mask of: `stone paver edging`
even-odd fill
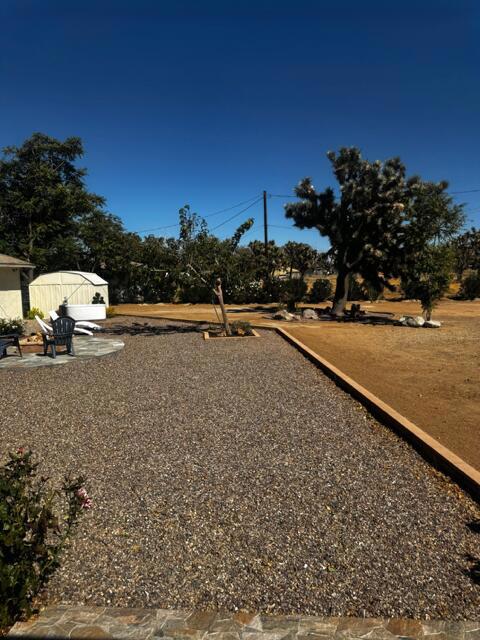
[[[478,501],[480,501],[480,472],[474,468],[394,409],[332,364],[320,356],[284,329],[277,326],[275,331],[284,338],[323,371],[342,388],[362,403],[375,417],[398,433],[413,445],[424,458],[438,469],[448,475],[467,491]]]
[[[105,638],[140,640],[249,640],[339,640],[367,638],[374,640],[418,639],[445,640],[480,640],[480,622],[423,621],[410,619],[401,619],[295,616],[268,616],[242,612],[233,614],[210,611],[186,611],[155,609],[135,609],[87,607],[51,606],[26,622],[17,623],[8,635],[12,637],[39,638],[94,638],[98,639]]]

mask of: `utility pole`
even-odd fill
[[[263,198],[264,220],[264,246],[266,266],[266,276],[267,282],[269,278],[268,249],[268,229],[267,206],[267,193],[265,189],[263,192]]]

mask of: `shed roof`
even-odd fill
[[[30,268],[35,266],[30,263],[20,259],[10,256],[4,254],[0,254],[0,268]]]
[[[79,271],[63,271],[60,273],[69,273],[76,274],[83,277],[84,279],[88,280],[91,284],[96,285],[103,285],[109,283],[95,273]]]
[[[78,278],[85,280],[93,285],[107,285],[108,283],[101,277],[94,273],[70,270],[63,271],[60,271],[42,274],[41,274],[30,284],[67,284],[68,275],[76,276],[77,279],[72,278],[72,283],[78,283]]]

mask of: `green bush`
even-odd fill
[[[24,323],[21,318],[7,319],[0,319],[0,335],[15,334],[23,334],[24,328]]]
[[[105,301],[102,295],[98,292],[96,292],[93,297],[92,300],[92,304],[105,304]]]
[[[356,278],[351,278],[350,282],[348,298],[349,301],[362,301],[369,300],[369,296],[364,284],[359,282]]]
[[[287,311],[295,311],[297,304],[305,300],[307,292],[307,284],[301,279],[289,279],[291,280],[286,280],[281,283],[279,301],[287,305]]]
[[[433,245],[425,249],[409,267],[402,276],[401,284],[403,292],[408,299],[416,299],[420,302],[425,319],[430,320],[433,309],[447,292],[452,279],[453,265],[453,254],[449,246]]]
[[[233,336],[253,336],[253,330],[250,322],[246,321],[235,321],[230,324],[230,328]]]
[[[476,271],[472,271],[463,279],[459,293],[459,297],[463,299],[469,300],[473,300],[478,297],[480,297],[480,272]]]
[[[26,319],[30,320],[34,320],[36,315],[37,316],[42,319],[44,319],[44,313],[38,308],[34,307],[30,309],[29,310],[26,315]]]
[[[59,563],[59,556],[82,510],[90,508],[92,503],[85,490],[83,478],[74,479],[66,477],[61,489],[56,491],[48,489],[46,478],[35,479],[38,464],[32,461],[32,452],[22,448],[9,455],[10,459],[0,470],[0,628],[12,624],[22,615],[31,613],[32,600],[45,584]],[[58,514],[55,502],[63,497],[64,507]]]
[[[211,287],[202,283],[192,282],[194,283],[188,283],[179,290],[179,299],[181,303],[185,303],[198,304],[202,303],[207,304],[212,302],[214,295]]]
[[[368,281],[364,281],[363,286],[363,290],[368,301],[373,302],[384,298],[384,290],[379,286]]]
[[[309,295],[309,301],[312,303],[316,303],[323,302],[330,299],[333,292],[333,288],[330,280],[324,278],[320,278],[322,279],[315,280],[310,290]]]
[[[115,316],[116,314],[116,312],[114,306],[108,306],[106,309],[106,316],[107,318],[111,318]]]

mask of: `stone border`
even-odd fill
[[[203,336],[204,340],[215,340],[230,339],[228,340],[235,339],[256,338],[260,338],[260,335],[254,330],[256,329],[252,329],[252,334],[250,335],[238,336],[219,336],[211,337],[209,331],[205,331],[203,332]]]
[[[336,384],[366,407],[380,422],[393,430],[399,435],[409,442],[424,459],[433,466],[450,477],[473,497],[476,501],[480,503],[480,472],[417,426],[390,406],[325,359],[320,356],[280,326],[276,325],[265,326],[251,323],[257,329],[274,331],[293,346],[332,379]],[[164,320],[197,324],[206,324],[207,321],[178,319],[168,317],[139,315],[134,317]],[[117,314],[127,316],[132,314]]]
[[[323,371],[339,386],[359,401],[378,419],[384,424],[391,428],[410,443],[426,460],[439,470],[448,475],[467,491],[471,494],[474,499],[480,502],[480,472],[467,463],[416,425],[332,364],[317,354],[299,340],[280,327],[276,327],[275,331]]]
[[[176,640],[355,640],[367,639],[388,640],[424,640],[430,638],[441,640],[477,640],[480,632],[480,621],[457,621],[374,618],[340,617],[321,617],[301,615],[265,615],[254,612],[241,611],[233,613],[215,611],[126,608],[57,605],[48,607],[37,616],[23,622],[17,622],[9,632],[8,637],[37,639],[54,638],[61,640],[69,638],[85,639]]]

